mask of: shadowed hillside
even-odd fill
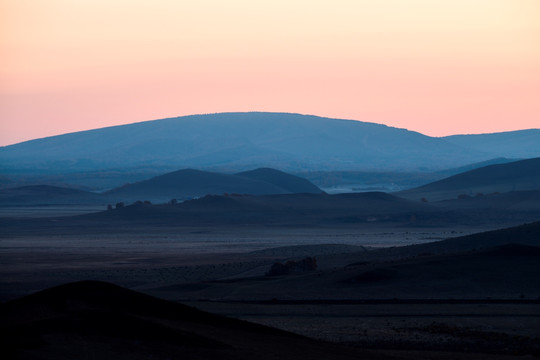
[[[429,201],[433,201],[456,198],[461,195],[472,196],[479,194],[489,194],[515,191],[536,190],[540,190],[540,158],[535,158],[513,162],[487,166],[456,175],[413,189],[400,192],[396,195],[407,198],[417,200],[424,198]]]
[[[3,234],[32,232],[45,233],[58,231],[60,226],[63,231],[78,232],[82,228],[88,232],[129,231],[147,227],[149,230],[156,226],[231,226],[244,224],[267,225],[322,226],[350,225],[375,222],[388,223],[396,222],[407,223],[411,221],[445,222],[457,220],[461,215],[424,204],[404,199],[384,193],[358,193],[337,195],[317,194],[291,194],[254,196],[250,195],[208,196],[175,204],[152,205],[140,203],[102,212],[71,217],[39,219],[0,219]]]
[[[86,281],[56,287],[1,305],[0,329],[2,336],[2,353],[10,358],[25,359],[71,359],[75,358],[156,359],[180,358],[185,359],[251,359],[255,356],[260,359],[293,359],[321,356],[334,359],[354,359],[362,354],[359,350],[318,342],[283,331],[211,314],[186,306],[158,299],[107,283]],[[376,358],[367,354],[367,358]]]
[[[322,193],[320,189],[306,180],[274,169],[257,169],[249,172],[236,174],[223,174],[190,169],[186,169],[169,173],[136,183],[123,186],[107,192],[103,196],[120,201],[150,200],[158,202],[166,202],[174,198],[179,200],[208,195],[220,195],[226,193],[261,195],[268,194],[309,193]]]
[[[427,203],[409,200],[380,192],[327,195],[323,194],[242,195],[234,194],[222,196],[210,195],[176,204],[163,204],[153,205],[140,202],[132,205],[100,212],[68,217],[30,218],[24,219],[0,218],[0,236],[31,234],[53,234],[58,231],[72,233],[86,232],[91,233],[154,231],[156,227],[217,226],[233,227],[239,225],[321,227],[374,225],[391,227],[398,226],[415,226],[422,227],[445,226],[480,226],[510,226],[540,218],[540,204],[526,195],[522,202],[509,203],[505,193],[497,207],[485,209],[482,202],[473,201],[470,206],[462,206],[461,202]],[[515,206],[507,207],[510,203]]]
[[[318,258],[323,265],[321,271],[299,275],[274,278],[247,278],[234,281],[217,281],[200,288],[177,290],[172,286],[155,290],[159,296],[202,299],[206,298],[268,300],[274,298],[287,300],[360,299],[514,299],[526,298],[536,300],[540,297],[540,284],[537,279],[540,266],[540,222],[530,224],[496,231],[487,232],[430,243],[365,251],[361,249],[356,252],[322,255]],[[331,259],[333,265],[328,269],[323,264]],[[342,265],[337,266],[340,260]]]
[[[304,178],[288,174],[281,171],[269,168],[260,168],[254,170],[243,172],[236,174],[238,176],[264,182],[270,183],[279,187],[289,193],[321,193],[322,191],[316,186]]]

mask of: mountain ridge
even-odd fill
[[[272,167],[289,171],[312,170],[381,169],[413,169],[429,168],[435,170],[461,166],[494,158],[493,154],[453,144],[444,138],[434,138],[413,131],[372,123],[353,120],[332,119],[310,115],[279,113],[252,112],[248,113],[224,113],[204,115],[194,115],[135,123],[54,136],[25,142],[0,148],[0,162],[4,172],[25,171],[56,173],[139,166],[189,168],[216,170],[242,171],[253,167]]]
[[[143,199],[164,202],[174,198],[179,200],[208,195],[220,195],[226,193],[233,193],[259,195],[298,193],[323,193],[320,189],[307,180],[286,173],[278,170],[265,168],[252,170],[247,172],[235,174],[227,174],[191,169],[183,169],[158,176],[131,184],[126,185],[107,191],[104,195],[110,197],[117,197],[117,201],[132,201]]]

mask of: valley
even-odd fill
[[[439,139],[374,124],[292,115],[255,113],[205,116],[172,119],[37,140],[0,150],[6,176],[0,179],[0,331],[5,341],[0,345],[16,358],[71,358],[84,343],[95,357],[134,358],[185,356],[195,359],[249,359],[265,349],[261,358],[298,358],[299,354],[340,359],[516,359],[540,357],[540,158],[528,158],[517,143],[535,142],[537,131]],[[228,138],[223,149],[212,148],[211,143],[194,144],[204,138],[209,142],[217,135],[203,129],[211,123],[223,130],[231,123],[260,142],[257,147],[243,137]],[[123,133],[133,135],[136,142],[124,137],[113,150],[107,142],[95,147],[93,155],[82,149],[68,153],[62,148],[68,139],[85,145]],[[154,136],[146,157],[133,150],[152,128]],[[32,153],[46,148],[54,149],[36,169]],[[181,145],[167,133],[180,129],[196,130],[192,138],[184,132]],[[252,162],[276,165],[288,172],[269,167],[249,167]],[[494,138],[507,138],[508,145],[497,150]],[[343,149],[329,151],[342,136]],[[201,165],[194,168],[173,166],[177,163]],[[326,155],[318,165],[309,157]],[[332,136],[324,135],[334,124],[337,128]],[[260,120],[259,127],[248,121],[251,116]],[[396,143],[392,146],[376,143],[382,139]],[[313,150],[314,138],[325,146]],[[279,130],[269,126],[279,117]],[[369,150],[377,154],[369,163]],[[101,157],[112,150],[111,159]],[[306,131],[307,121],[314,126]]]

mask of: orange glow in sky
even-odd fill
[[[540,0],[282,0],[264,1],[242,0],[203,0],[193,1],[157,0],[0,0],[0,145],[62,133],[173,116],[230,111],[265,111],[292,112],[381,123],[437,136],[461,133],[481,133],[540,127]]]

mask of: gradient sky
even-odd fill
[[[540,127],[540,0],[272,0],[196,0],[0,0],[0,145],[62,133],[173,116],[230,111],[270,111],[293,112],[382,123],[438,136],[460,133],[481,133]]]

